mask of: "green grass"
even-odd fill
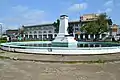
[[[0,56],[0,59],[10,59],[10,57]]]
[[[4,53],[6,53],[2,51],[1,53],[0,51],[0,54]]]

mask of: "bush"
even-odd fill
[[[1,38],[0,39],[1,40],[7,40],[7,38],[5,37]]]
[[[0,40],[0,43],[4,43],[8,41],[6,40]]]
[[[0,43],[3,43],[7,42],[7,38],[5,37],[1,38],[0,39]]]

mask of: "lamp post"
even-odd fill
[[[1,33],[0,38],[2,38],[2,23],[0,23],[0,35]]]

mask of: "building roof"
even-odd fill
[[[50,24],[44,24],[36,25],[24,26],[23,25],[24,28],[37,27],[49,26],[53,26],[53,23],[48,23]],[[81,20],[75,20],[73,21],[69,21],[68,24],[76,23],[80,23],[80,21]],[[111,22],[112,24],[112,20],[111,19],[107,19],[109,24],[112,25]],[[89,22],[94,20],[85,20],[87,21],[81,21],[83,23]]]
[[[35,27],[39,27],[48,26],[52,26],[54,24],[50,23],[48,24],[44,24],[36,25],[24,26],[22,27],[26,28]]]
[[[10,30],[5,30],[8,31],[18,31],[18,29],[8,29]]]
[[[49,26],[53,26],[53,23],[48,23],[50,24],[44,24],[36,25],[24,26],[23,25],[24,28],[37,27]],[[67,23],[79,23],[81,21],[77,20],[75,21],[70,21]]]

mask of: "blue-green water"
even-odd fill
[[[112,43],[108,42],[110,43],[106,42],[78,42],[77,45],[78,48],[83,47],[111,47],[120,46],[120,44],[116,43]],[[52,44],[50,43],[32,43],[28,42],[30,43],[26,43],[22,44],[24,43],[20,44],[22,43],[18,43],[15,45],[19,46],[23,46],[36,47],[67,47],[67,43],[63,45],[64,44],[56,44],[56,46],[52,46]],[[14,46],[15,44],[15,43],[13,44]]]

